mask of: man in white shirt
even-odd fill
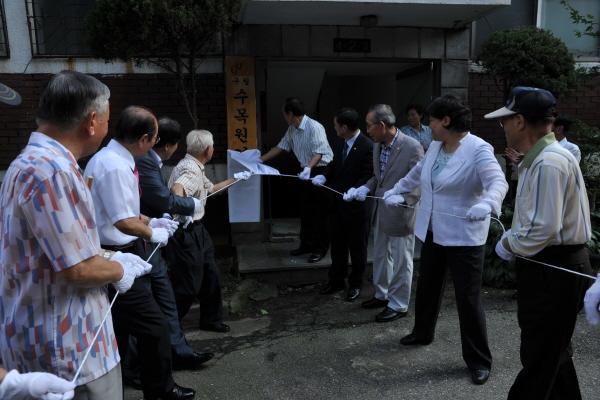
[[[567,141],[566,136],[569,131],[573,121],[569,115],[563,114],[559,114],[554,120],[552,124],[552,128],[556,139],[560,145],[571,152],[574,156],[578,162],[581,162],[581,152],[578,146],[573,143]]]
[[[152,219],[140,214],[140,199],[141,191],[134,157],[143,157],[159,139],[157,132],[158,128],[156,119],[150,110],[139,106],[129,106],[120,114],[113,139],[89,161],[84,174],[93,177],[92,195],[94,195],[100,240],[105,248],[136,254],[145,259],[150,255],[146,253],[144,240],[165,246],[179,223],[164,218]],[[142,278],[135,280],[130,291],[124,294],[119,294],[113,306],[112,313],[119,350],[122,358],[126,357],[129,335],[136,337],[141,369],[141,385],[146,400],[164,399],[173,400],[191,399],[196,395],[194,390],[177,385],[172,378],[172,359],[168,324],[159,306],[147,289]],[[116,293],[109,290],[109,297],[114,298]]]

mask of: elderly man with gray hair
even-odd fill
[[[180,321],[187,314],[195,297],[200,300],[200,320],[199,325],[200,329],[224,333],[229,331],[230,327],[223,323],[223,310],[219,271],[214,258],[214,247],[209,234],[200,221],[205,214],[206,197],[214,192],[224,193],[223,189],[240,179],[245,180],[252,174],[248,171],[237,173],[231,178],[214,185],[206,176],[204,165],[212,159],[214,148],[213,134],[205,130],[193,130],[186,136],[187,154],[174,169],[167,184],[173,193],[182,197],[193,197],[201,201],[202,205],[193,216],[179,216],[181,224],[169,242],[171,257],[171,278]]]

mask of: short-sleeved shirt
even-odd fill
[[[413,128],[408,124],[400,129],[402,133],[417,140],[423,147],[424,149],[428,149],[432,141],[432,137],[431,128],[422,124],[421,127],[418,131]]]
[[[317,154],[322,154],[321,160],[317,163],[316,167],[325,166],[333,159],[333,153],[327,139],[324,127],[318,122],[304,115],[298,128],[290,125],[285,135],[277,146],[286,151],[293,151],[300,163],[302,168],[307,167],[312,159]]]
[[[213,183],[206,177],[204,165],[191,155],[187,154],[177,165],[173,170],[168,183],[169,189],[176,183],[183,185],[185,197],[193,197],[197,199],[202,199],[202,205],[198,211],[193,217],[194,221],[201,220],[205,213],[206,198],[214,187]]]
[[[132,154],[123,146],[115,140],[111,140],[108,145],[93,156],[87,164],[84,174],[94,178],[91,190],[95,204],[100,240],[103,245],[124,245],[139,238],[125,234],[118,230],[114,225],[118,221],[133,217],[140,217],[140,195],[138,182],[134,173],[135,163]]]
[[[109,308],[106,287],[85,288],[67,284],[57,273],[99,254],[101,250],[95,217],[94,202],[74,157],[64,146],[42,133],[33,132],[24,150],[11,164],[5,176],[0,193],[0,260],[2,275],[0,286],[0,348],[5,369],[17,369],[20,373],[35,372],[48,372],[71,381]],[[111,318],[107,318],[75,385],[83,385],[111,371],[120,361]]]

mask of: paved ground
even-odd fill
[[[197,330],[197,309],[193,309],[184,321],[184,328],[191,343],[198,351],[213,351],[217,356],[199,370],[175,372],[175,379],[181,385],[197,389],[196,399],[487,399],[505,399],[511,384],[519,370],[519,332],[516,320],[516,301],[511,298],[515,291],[483,288],[490,342],[494,363],[490,380],[483,387],[471,384],[469,373],[462,360],[456,310],[451,286],[447,288],[441,311],[434,343],[428,346],[408,347],[399,345],[399,339],[410,332],[414,319],[414,303],[407,318],[384,324],[373,322],[376,311],[360,309],[360,302],[371,297],[373,290],[369,283],[357,303],[345,303],[341,294],[320,297],[318,285],[296,288],[281,288],[279,297],[254,303],[244,317],[226,319],[232,330],[226,335]],[[600,399],[600,327],[590,327],[581,313],[574,338],[574,356],[584,400]],[[142,392],[126,388],[126,400],[142,399]]]

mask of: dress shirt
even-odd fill
[[[47,372],[68,380],[72,380],[108,309],[108,299],[105,287],[79,287],[68,284],[57,273],[99,254],[101,249],[95,218],[94,202],[75,159],[69,150],[53,139],[39,132],[33,132],[24,150],[11,164],[4,178],[0,194],[0,260],[2,272],[0,284],[0,301],[2,312],[0,323],[0,345],[4,367],[9,370],[16,369],[22,373],[33,372]],[[106,319],[102,331],[75,384],[79,386],[96,379],[112,370],[120,362],[111,318]]]
[[[138,182],[133,172],[135,165],[133,156],[128,150],[115,140],[111,140],[107,146],[94,155],[88,163],[84,175],[94,177],[91,191],[94,198],[97,220],[101,243],[105,245],[124,245],[139,238],[127,235],[118,230],[114,225],[118,221],[133,217],[140,217],[140,196]]]
[[[150,149],[149,152],[150,157],[158,164],[159,168],[162,168],[163,166],[163,162],[162,160],[154,150]]]
[[[381,148],[380,155],[379,163],[380,169],[380,176],[383,178],[388,159],[395,142],[398,137],[398,133],[399,131],[397,128],[396,133],[396,134],[392,140],[389,145],[386,146],[382,143],[380,143]]]
[[[293,151],[300,163],[302,168],[307,167],[312,159],[317,154],[322,154],[321,160],[317,163],[316,167],[325,166],[333,159],[333,153],[331,148],[328,143],[324,127],[318,122],[304,115],[298,129],[293,126],[289,126],[288,130],[280,142],[277,146],[286,151]]]
[[[409,125],[404,126],[400,130],[406,135],[415,139],[422,145],[424,149],[428,149],[432,141],[432,135],[430,127],[421,124],[421,128],[417,131]]]
[[[581,152],[578,146],[572,143],[567,141],[566,137],[559,141],[558,143],[564,148],[570,151],[575,157],[579,164],[581,161]]]
[[[549,246],[585,244],[591,237],[591,225],[588,199],[583,178],[575,157],[567,150],[558,144],[552,132],[539,140],[525,156],[518,168],[519,178],[512,224],[509,235],[505,237],[502,243],[506,249],[525,257],[532,256]]]
[[[198,211],[193,217],[194,221],[201,220],[205,213],[206,198],[214,187],[213,183],[205,176],[205,166],[195,158],[189,154],[187,154],[177,165],[173,170],[168,183],[168,187],[171,188],[173,184],[178,183],[182,185],[184,189],[184,197],[193,197],[200,200],[201,198],[202,205]]]

